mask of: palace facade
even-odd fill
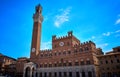
[[[96,47],[95,43],[91,41],[86,41],[88,42],[81,43],[79,39],[78,39],[74,36],[72,31],[69,31],[66,36],[58,37],[55,36],[57,35],[52,36],[52,49],[44,50],[40,50],[41,35],[42,23],[43,19],[42,12],[42,8],[39,4],[35,9],[35,13],[33,16],[34,23],[33,26],[33,30],[32,39],[30,55],[30,62],[25,64],[24,69],[24,75],[23,77],[59,77],[97,77],[98,63],[98,61],[96,55],[102,55],[103,53],[101,49]]]

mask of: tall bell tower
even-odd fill
[[[40,48],[41,38],[41,31],[43,18],[42,15],[42,8],[40,4],[36,6],[35,9],[35,14],[33,14],[33,21],[34,19],[33,27],[32,40],[31,47],[31,51],[30,58],[35,58],[35,56],[37,56],[39,52]]]

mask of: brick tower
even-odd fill
[[[39,52],[40,48],[41,34],[42,20],[43,22],[42,12],[42,8],[40,4],[36,6],[35,10],[35,14],[33,16],[34,23],[33,24],[33,30],[32,37],[31,50],[30,58],[32,59],[36,57],[34,56],[37,56]]]

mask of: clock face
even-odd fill
[[[32,48],[32,52],[35,52],[35,48]]]
[[[64,42],[60,42],[59,45],[62,46],[64,45]]]

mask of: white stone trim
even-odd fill
[[[75,62],[78,62],[78,60],[75,60]]]
[[[82,58],[81,61],[84,61]]]
[[[87,60],[90,60],[88,57]]]
[[[53,67],[41,68],[37,68],[37,70],[35,71],[40,72],[61,72],[59,71],[66,72],[77,72],[77,71],[81,72],[85,71],[83,72],[93,71],[94,73],[95,69],[94,65],[84,65],[82,66],[75,66],[61,67]]]

